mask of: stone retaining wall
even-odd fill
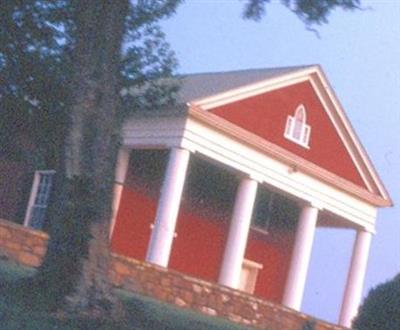
[[[242,292],[204,281],[170,270],[133,259],[114,254],[111,277],[116,286],[150,296],[162,301],[168,302],[184,308],[189,308],[209,315],[222,317],[233,321],[266,329],[288,329],[298,330],[307,329],[324,330],[343,329],[343,328],[329,323],[314,319],[307,315],[273,303],[263,300]]]
[[[0,257],[7,258],[18,262],[26,266],[36,267],[40,265],[47,249],[48,235],[44,232],[25,227],[5,220],[0,219]]]
[[[255,297],[245,293],[188,276],[181,273],[122,256],[113,255],[110,276],[112,281],[116,287],[139,293],[184,308],[188,308],[208,315],[222,317],[232,321],[265,329],[279,330],[283,329],[292,330],[323,330],[344,329],[344,328],[315,319],[305,314],[297,312],[285,307]],[[40,263],[47,248],[48,235],[42,232],[23,227],[0,219],[0,255],[16,261],[24,265],[37,267]]]

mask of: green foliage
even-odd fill
[[[0,37],[0,142],[7,157],[30,158],[17,136],[24,135],[26,139],[35,143],[42,156],[37,159],[38,163],[48,161],[53,158],[58,152],[60,140],[59,136],[63,136],[62,128],[65,122],[65,103],[67,95],[67,91],[64,86],[69,71],[65,55],[65,45],[61,44],[61,35],[56,26],[58,16],[66,9],[63,1],[44,1],[23,0],[18,1],[1,1]]]
[[[281,3],[300,18],[308,28],[309,27],[314,24],[320,24],[327,23],[329,14],[337,8],[341,8],[345,10],[349,10],[360,9],[360,0],[281,0]],[[247,0],[243,16],[248,19],[260,20],[266,13],[266,5],[272,1],[270,0]]]
[[[357,318],[353,321],[353,328],[360,330],[387,330],[400,329],[400,275],[397,275],[394,279],[378,286],[370,291],[359,311]]]
[[[0,40],[0,134],[1,155],[21,160],[28,159],[31,155],[15,137],[22,133],[37,146],[35,155],[39,155],[35,167],[56,167],[68,129],[69,111],[72,101],[72,92],[76,87],[72,82],[73,54],[76,43],[76,19],[80,6],[79,1],[69,0],[19,0],[17,1],[1,1]],[[173,14],[180,0],[132,1],[126,16],[124,46],[121,58],[121,73],[119,79],[119,88],[128,87],[141,91],[133,96],[121,93],[122,105],[118,114],[121,120],[137,108],[156,108],[173,102],[171,96],[177,87],[160,79],[171,76],[176,66],[176,60],[158,24],[160,20]]]

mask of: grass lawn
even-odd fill
[[[227,330],[242,330],[246,328],[217,317],[208,317],[189,310],[184,310],[148,297],[121,290],[116,291],[127,311],[126,319],[115,321],[109,320],[101,323],[90,319],[76,319],[62,320],[47,311],[45,302],[39,291],[34,293],[34,300],[30,299],[30,304],[24,297],[24,293],[19,290],[8,290],[19,280],[33,276],[35,272],[33,269],[19,266],[11,262],[0,260],[0,329],[9,330],[36,329],[40,330],[55,329],[91,329],[110,329],[114,330],[123,329],[161,329],[170,330],[177,329],[204,330],[208,329]]]

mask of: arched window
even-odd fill
[[[284,136],[288,139],[309,149],[309,141],[311,128],[306,122],[306,111],[305,107],[301,103],[296,109],[293,116],[288,116],[286,124]]]

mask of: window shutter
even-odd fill
[[[293,127],[294,119],[292,116],[288,116],[286,124],[285,132],[285,136],[289,136],[293,135],[290,133],[293,131]]]
[[[302,142],[304,145],[308,145],[309,142],[310,132],[311,129],[309,125],[305,125],[304,129],[304,133],[302,137]]]

